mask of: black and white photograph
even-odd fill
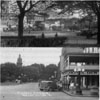
[[[87,46],[96,45],[100,45],[100,2],[99,0],[93,1],[88,1],[80,0],[76,1],[70,0],[72,1],[63,0],[65,1],[55,0],[1,0],[1,28],[0,26],[1,34],[1,46],[4,47],[57,47],[79,45],[89,45]]]
[[[0,0],[0,59],[0,100],[85,100],[99,100],[100,80],[99,74],[100,64],[100,0]]]
[[[75,47],[65,47],[61,48],[1,48],[1,53],[2,51],[1,58],[2,56],[1,61],[1,83],[0,88],[1,94],[0,96],[1,100],[52,100],[84,100],[85,97],[85,100],[99,100],[98,95],[99,97],[99,89],[98,91],[99,85],[99,52],[97,47],[91,48],[85,47],[87,48]]]

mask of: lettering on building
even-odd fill
[[[100,53],[100,48],[98,47],[86,47],[85,49],[84,47],[83,53]]]

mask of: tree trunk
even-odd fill
[[[20,39],[23,35],[23,25],[24,15],[26,14],[21,14],[17,17],[19,18],[18,25],[18,36]]]
[[[100,46],[100,15],[98,15],[97,19],[98,17],[98,22],[97,23],[98,27],[97,40],[97,44],[99,44]]]

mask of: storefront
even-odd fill
[[[81,87],[87,88],[93,86],[99,86],[99,71],[97,70],[86,70],[83,72],[81,72]],[[75,84],[77,80],[77,77],[78,73],[73,71],[74,70],[66,70],[68,71],[64,72],[64,78],[63,79],[66,85],[66,80],[68,76],[71,78],[71,82],[72,80]]]
[[[65,85],[66,83],[67,77],[70,77],[70,80],[74,82],[75,84],[77,81],[78,72],[74,70],[76,69],[80,69],[81,85],[81,87],[87,88],[96,85],[94,86],[99,86],[99,54],[98,52],[93,53],[88,51],[88,54],[86,51],[85,53],[83,48],[79,48],[75,49],[75,53],[74,51],[68,51],[67,49],[67,53],[65,48],[64,47],[64,50],[62,50],[61,60],[59,61],[61,61],[60,64],[62,74],[61,77],[62,75],[61,79],[64,83]]]

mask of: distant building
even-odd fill
[[[19,56],[17,60],[17,65],[18,67],[22,67],[22,59],[20,53]]]
[[[99,86],[99,48],[97,47],[91,47],[87,48],[89,47],[84,48],[78,47],[65,47],[62,49],[62,53],[60,59],[60,64],[61,76],[61,80],[66,83],[66,80],[68,76],[70,76],[72,80],[72,81],[76,82],[78,73],[76,72],[74,71],[79,68],[84,69],[82,73],[81,71],[81,86],[87,88],[85,87],[90,87],[94,85]],[[79,65],[81,66],[78,66]]]

